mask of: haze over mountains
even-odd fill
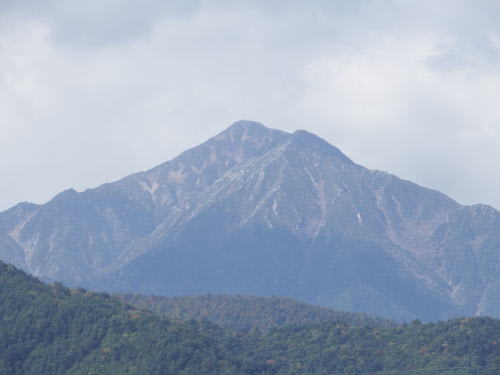
[[[121,180],[79,193],[73,190],[64,191],[44,205],[22,203],[0,214],[0,259],[10,262],[39,277],[106,291],[152,293],[168,296],[192,294],[217,293],[285,296],[338,309],[363,312],[399,320],[437,320],[459,315],[500,315],[500,213],[487,205],[463,206],[441,193],[427,189],[384,172],[369,170],[353,162],[339,150],[313,134],[301,130],[291,134],[267,128],[255,122],[239,121],[208,141],[149,171],[136,173]]]

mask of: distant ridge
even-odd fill
[[[259,331],[264,331],[288,325],[297,325],[316,324],[327,321],[332,321],[351,326],[391,327],[397,325],[393,322],[385,319],[372,317],[365,314],[360,314],[338,311],[327,308],[306,304],[289,298],[277,297],[238,296],[220,295],[184,296],[171,298],[129,294],[117,295],[123,301],[134,306],[147,309],[170,318],[185,320],[192,319],[209,321],[225,328],[242,332]]]

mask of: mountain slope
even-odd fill
[[[0,214],[0,256],[36,275],[103,290],[166,295],[219,293],[285,296],[339,309],[364,312],[400,320],[422,319],[432,320],[461,315],[488,314],[500,317],[500,213],[488,206],[462,206],[446,196],[383,172],[369,170],[353,162],[339,150],[315,135],[302,130],[291,134],[270,129],[256,123],[241,120],[210,140],[157,167],[81,193],[65,191],[43,206],[22,204]]]
[[[8,254],[3,258],[38,276],[75,283],[84,282],[86,275],[99,273],[126,257],[131,246],[153,232],[162,221],[188,205],[191,197],[197,195],[219,178],[228,170],[254,155],[265,152],[287,134],[282,132],[268,129],[262,126],[246,127],[243,121],[196,148],[187,151],[172,160],[145,172],[134,174],[114,183],[108,184],[79,193],[71,189],[61,193],[45,205],[20,204],[0,214],[0,229],[18,244],[16,259]]]

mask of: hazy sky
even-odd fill
[[[367,167],[382,170],[444,192],[463,204],[485,203],[500,207],[500,1],[473,0],[287,1],[91,0],[0,0],[0,211],[20,201],[45,202],[67,187],[83,190],[154,166],[211,137],[238,119],[254,120],[289,132],[301,128],[318,134],[341,149],[355,161]]]

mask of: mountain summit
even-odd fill
[[[287,296],[339,309],[364,312],[400,320],[420,319],[433,320],[459,315],[500,315],[500,213],[489,206],[462,206],[446,196],[383,172],[369,170],[355,163],[335,147],[313,134],[300,130],[292,134],[268,128],[258,123],[242,120],[200,145],[159,166],[80,193],[70,190],[63,192],[44,205],[20,204],[0,214],[0,258],[41,277],[76,285],[112,291],[151,293],[165,295],[219,293]]]

